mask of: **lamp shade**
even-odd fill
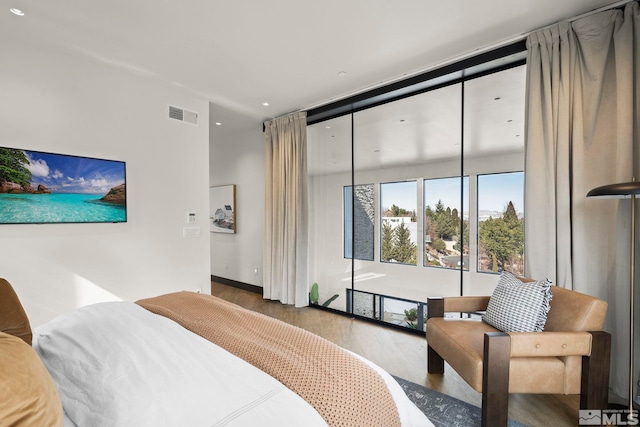
[[[633,182],[616,183],[595,188],[588,192],[587,197],[617,198],[629,198],[633,195],[640,195],[640,182],[632,181]]]

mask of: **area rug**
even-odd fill
[[[470,404],[455,398],[425,387],[394,376],[409,398],[431,421],[437,427],[468,427],[481,426],[481,408]],[[508,422],[508,427],[526,427],[526,425],[510,419]]]

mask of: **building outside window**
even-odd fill
[[[355,251],[355,259],[373,261],[374,257],[375,207],[375,191],[373,183],[372,184],[356,185],[354,195],[352,186],[345,186],[343,192],[344,220],[344,257],[350,259]],[[353,207],[355,203],[355,211]],[[355,222],[355,230],[353,225]]]
[[[417,265],[417,218],[416,214],[417,202],[417,181],[408,181],[406,182],[382,183],[380,187],[381,225],[381,261],[413,265]]]

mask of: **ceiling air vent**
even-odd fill
[[[196,125],[198,124],[198,113],[190,111],[177,107],[173,106],[169,106],[169,118]]]

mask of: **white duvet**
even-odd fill
[[[62,316],[34,329],[33,345],[56,382],[67,418],[79,427],[108,426],[126,427],[225,426],[326,426],[325,422],[312,406],[272,377],[223,349],[166,318],[152,313],[131,302],[111,302],[87,306]],[[368,362],[385,377],[396,400],[403,426],[433,426],[408,399],[398,384],[380,368]]]

